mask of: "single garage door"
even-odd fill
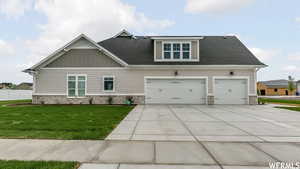
[[[203,79],[146,79],[145,90],[146,88],[146,104],[206,104],[206,81]]]
[[[247,89],[248,91],[247,80],[245,79],[215,79],[215,89],[214,94],[215,100],[214,98],[215,104],[246,104],[248,103],[248,99],[247,95],[248,95]]]

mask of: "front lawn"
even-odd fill
[[[76,162],[53,162],[35,161],[4,161],[0,160],[0,168],[3,169],[74,169],[78,168],[79,164]]]
[[[260,103],[261,102],[270,103],[287,104],[297,105],[299,104],[300,106],[300,100],[285,100],[281,99],[265,98],[259,98]]]
[[[107,105],[31,105],[25,105],[9,106],[4,104],[15,104],[16,102],[10,101],[8,102],[0,102],[0,127],[0,138],[22,138],[45,139],[79,139],[77,140],[86,139],[104,139],[133,108],[133,106]],[[16,101],[19,105],[22,101]]]
[[[300,112],[300,107],[276,107],[278,108],[285,109],[289,110],[298,111]]]

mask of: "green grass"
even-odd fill
[[[12,100],[10,101],[0,101],[0,105],[14,104],[27,103],[31,103],[31,100]]]
[[[78,168],[79,164],[76,162],[53,162],[35,161],[4,161],[0,160],[0,168],[3,169],[74,169]]]
[[[132,106],[87,105],[34,105],[30,106],[0,106],[0,138],[18,138],[51,139],[78,139],[76,140],[89,139],[93,140],[100,139],[104,139],[134,107]],[[0,102],[1,105],[17,103],[12,101]],[[21,100],[16,102],[21,104]]]
[[[287,100],[277,99],[263,98],[259,98],[259,101],[262,102],[262,101],[268,103],[275,103],[290,104],[299,104],[300,106],[300,100]]]
[[[295,111],[299,111],[300,113],[300,107],[275,107],[278,108],[285,109]]]

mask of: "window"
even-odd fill
[[[164,45],[164,59],[171,59],[171,44],[167,43],[165,44]]]
[[[104,76],[103,79],[103,90],[107,92],[114,92],[114,77],[112,76]]]
[[[180,59],[180,57],[181,45],[178,43],[175,44],[174,42],[173,47],[173,58],[176,59]]]
[[[163,43],[163,60],[191,60],[191,44],[187,42],[183,43],[184,42],[172,42],[168,43]]]
[[[84,97],[86,94],[86,75],[68,75],[68,96],[71,97]]]
[[[183,59],[190,59],[190,44],[189,43],[186,43],[182,44],[182,50],[183,54],[181,55],[183,55]]]

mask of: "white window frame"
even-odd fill
[[[66,92],[67,98],[85,98],[87,95],[87,75],[85,74],[67,74],[67,90]],[[78,96],[78,76],[84,76],[85,78],[85,95],[83,96]],[[68,81],[69,83],[69,77],[71,76],[75,76],[75,96],[69,96],[69,86]]]
[[[102,79],[103,83],[102,81],[103,88],[103,92],[110,93],[115,92],[115,84],[116,80],[115,82],[115,76],[111,75],[106,75],[102,77]],[[105,90],[105,78],[113,78],[113,90]]]
[[[162,44],[162,59],[159,61],[195,61],[195,59],[192,59],[192,42],[190,41],[163,41]],[[174,55],[173,44],[180,44],[180,59],[174,59]],[[165,52],[164,47],[165,44],[171,44],[171,48],[170,52],[171,54],[171,58],[169,59],[165,59],[164,52]],[[183,59],[183,44],[189,44],[190,48],[189,49],[189,59]]]

